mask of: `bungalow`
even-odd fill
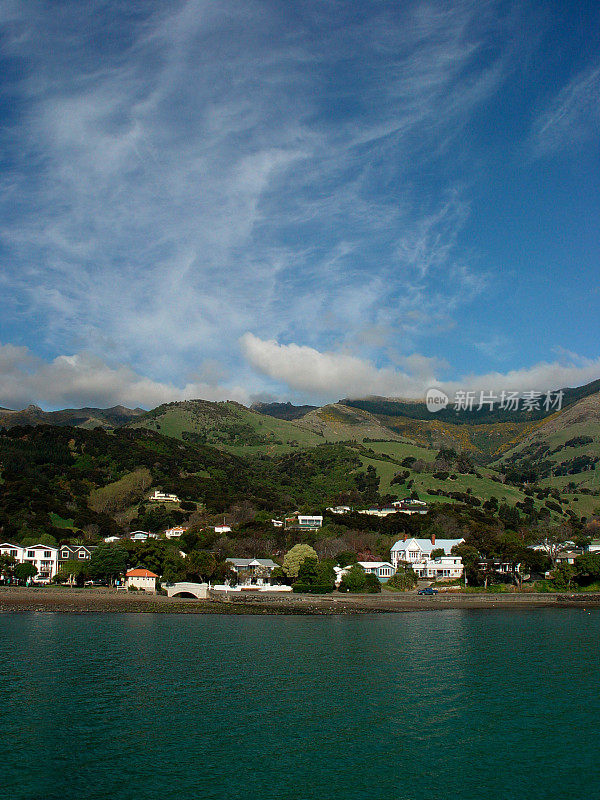
[[[391,504],[395,509],[397,513],[402,513],[410,515],[417,514],[423,515],[428,513],[428,509],[427,504],[423,501],[412,499],[401,500],[395,501]]]
[[[595,539],[590,542],[590,544],[586,547],[586,551],[591,553],[600,552],[600,539]]]
[[[389,515],[397,513],[397,509],[392,507],[374,507],[364,510],[359,510],[358,513],[372,516],[381,517],[385,517]]]
[[[231,527],[227,525],[224,524],[219,526],[214,526],[214,532],[217,534],[226,534],[231,532]]]
[[[147,569],[143,568],[136,568],[128,571],[125,576],[127,588],[134,587],[149,593],[156,593],[156,580],[159,576]]]
[[[160,502],[172,502],[179,503],[180,501],[177,495],[164,493],[158,490],[155,490],[154,494],[149,497],[149,501]]]
[[[133,531],[128,534],[128,538],[133,541],[145,541],[149,538],[150,534],[148,532],[140,531]]]
[[[285,528],[305,530],[316,530],[322,527],[323,521],[323,515],[305,515],[295,514],[285,519]]]
[[[177,538],[187,531],[187,527],[177,526],[172,528],[171,528],[164,531],[165,537],[169,539],[173,538]]]
[[[251,559],[239,558],[227,558],[226,560],[232,569],[238,576],[239,583],[243,585],[252,585],[261,586],[269,583],[270,575],[278,564],[271,559],[263,558],[255,558]]]
[[[381,582],[386,582],[395,572],[393,565],[389,562],[359,561],[358,564],[364,569],[365,573],[376,575]]]

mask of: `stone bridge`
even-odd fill
[[[174,597],[203,599],[207,599],[208,595],[208,583],[179,582],[172,585],[165,586],[165,588],[169,597]]]

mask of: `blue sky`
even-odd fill
[[[282,399],[321,403],[350,395],[422,396],[428,387],[541,390],[581,384],[600,376],[599,263],[600,8],[596,2],[388,2],[197,0],[186,2],[7,2],[0,2],[0,146],[0,406],[153,405],[172,399]]]

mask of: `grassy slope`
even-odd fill
[[[233,402],[211,403],[200,401],[164,405],[139,420],[131,423],[130,427],[141,427],[156,431],[166,436],[183,439],[185,433],[191,433],[201,437],[208,444],[238,455],[261,453],[271,455],[278,455],[300,448],[312,447],[324,443],[324,438],[316,433],[299,427],[288,421],[264,415]]]

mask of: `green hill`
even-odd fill
[[[315,432],[299,427],[290,421],[262,414],[233,401],[215,402],[193,400],[162,405],[129,423],[129,427],[147,429],[194,444],[206,444],[240,454],[262,453],[272,455],[288,452],[299,448],[312,447],[324,442],[324,437]]]

